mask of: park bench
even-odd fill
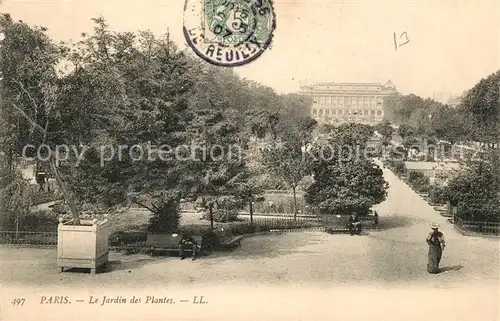
[[[349,233],[349,228],[346,226],[326,226],[324,231],[330,234],[340,234]]]
[[[140,231],[128,231],[126,232],[122,231],[118,231],[113,233],[109,236],[109,245],[113,247],[120,247],[136,245],[142,245],[146,242],[147,238],[147,233]]]
[[[238,235],[240,236],[235,236],[229,239],[224,240],[220,243],[220,247],[223,249],[228,249],[231,251],[235,248],[241,246],[241,240],[245,237],[242,235]]]
[[[152,255],[156,253],[170,253],[174,252],[178,253],[179,250],[179,246],[182,236],[181,234],[171,234],[149,233],[147,236],[146,244],[149,248],[150,254]],[[203,236],[192,236],[192,237],[198,245],[198,249],[200,254],[207,255],[212,254],[214,250],[214,247],[210,239],[206,238],[203,234]],[[186,246],[184,249],[185,252],[192,252],[192,248]]]
[[[221,228],[217,228],[212,232],[212,236],[214,243],[216,249],[221,250],[229,250],[231,251],[240,246],[241,246],[241,242],[245,236],[241,235],[235,236],[227,229]]]
[[[333,224],[329,224],[325,226],[325,232],[329,233],[330,234],[339,234],[348,233],[350,232],[349,227],[349,223],[342,220],[339,220],[337,223]],[[371,229],[375,229],[378,225],[378,216],[370,215],[366,216],[364,216],[360,217],[361,224],[362,230]]]

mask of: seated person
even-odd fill
[[[352,212],[350,217],[349,220],[349,229],[350,235],[354,235],[354,233],[358,234],[359,236],[361,233],[361,223],[357,215],[357,213],[353,212]]]
[[[199,246],[195,240],[188,234],[183,234],[181,239],[179,243],[179,255],[181,258],[181,260],[185,259],[185,249],[187,248],[191,248],[192,250],[192,261],[196,260],[196,255],[198,247]]]

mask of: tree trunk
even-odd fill
[[[16,211],[16,232],[15,237],[16,241],[18,239],[19,227],[19,211]]]
[[[297,212],[296,195],[296,186],[294,186],[296,185],[292,186],[293,196],[293,207],[294,219],[296,222],[297,216]]]
[[[13,150],[12,145],[9,149],[8,164],[8,170],[9,174],[12,174],[13,170]]]
[[[65,183],[64,182],[61,177],[56,166],[55,159],[51,156],[50,163],[50,167],[56,181],[62,193],[70,208],[70,211],[73,219],[73,223],[74,225],[78,225],[80,224],[80,220],[78,210],[74,199],[71,193],[67,188]]]
[[[210,220],[211,229],[215,228],[214,227],[213,211],[213,205],[212,202],[209,206],[209,210]]]
[[[253,224],[253,204],[252,200],[250,200],[249,205],[250,219],[250,223]]]

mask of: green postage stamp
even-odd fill
[[[231,67],[244,65],[258,58],[270,45],[276,25],[276,18],[273,5],[271,0],[186,0],[184,11],[184,33],[187,43],[199,57],[214,65]]]

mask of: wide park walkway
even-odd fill
[[[248,289],[263,286],[282,288],[286,286],[306,288],[337,289],[366,289],[359,297],[366,306],[368,300],[382,300],[373,309],[387,315],[400,315],[399,320],[408,320],[407,315],[421,316],[414,320],[429,319],[426,311],[449,313],[443,317],[435,315],[435,320],[497,320],[499,303],[499,239],[464,236],[391,172],[384,169],[384,175],[390,186],[387,200],[378,206],[381,230],[361,236],[331,235],[321,232],[293,232],[282,235],[260,236],[250,237],[243,240],[242,247],[230,253],[219,253],[193,261],[174,258],[153,258],[141,254],[127,255],[112,253],[108,269],[102,273],[94,276],[79,272],[59,273],[56,264],[56,251],[52,249],[20,249],[0,247],[0,281],[3,285],[36,287],[43,286],[70,287],[77,284],[79,288],[105,287],[130,289],[147,287],[198,286],[212,286],[233,288],[239,284]],[[440,223],[447,242],[442,261],[443,273],[436,275],[426,273],[427,253],[426,237],[431,221]],[[404,314],[397,314],[398,307],[406,306]],[[346,296],[339,297],[339,304],[345,304]],[[394,312],[382,312],[395,305]],[[409,291],[402,297],[397,290]],[[348,311],[343,314],[335,314],[340,317],[348,315]],[[303,305],[305,310],[311,302]],[[365,317],[374,316],[366,313]]]

